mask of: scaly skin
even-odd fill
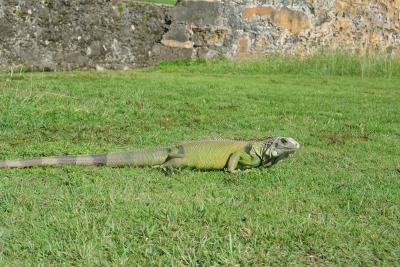
[[[131,166],[135,167],[150,166],[160,166],[166,168],[178,168],[185,167],[194,168],[202,170],[222,170],[226,168],[229,172],[234,172],[238,169],[245,169],[273,165],[296,151],[300,146],[294,139],[285,137],[270,137],[263,141],[212,140],[184,142],[175,146],[158,148],[139,149],[125,152],[116,152],[96,155],[76,156],[45,157],[26,160],[12,160],[0,161],[0,168],[11,168],[70,164],[77,165],[96,165],[119,166]]]

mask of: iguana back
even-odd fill
[[[205,141],[198,141],[186,142],[179,145],[180,148],[182,146],[185,157],[185,165],[189,167],[200,169],[224,169],[226,166],[230,156],[234,153],[240,151],[250,151],[252,142],[248,141],[226,140],[207,140]]]

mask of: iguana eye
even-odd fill
[[[285,139],[281,139],[281,143],[283,144],[287,144],[289,142]]]

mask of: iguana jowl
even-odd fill
[[[294,139],[286,137],[270,137],[263,141],[248,141],[228,140],[224,139],[218,140],[208,140],[184,142],[170,147],[140,149],[123,152],[116,152],[96,155],[74,156],[45,157],[25,160],[10,160],[0,161],[0,168],[7,168],[26,167],[70,164],[77,165],[97,165],[120,166],[132,166],[136,167],[147,166],[159,166],[167,168],[177,168],[186,167],[207,170],[222,170],[226,168],[229,172],[233,172],[238,169],[246,169],[265,166],[270,166],[294,153],[301,146]]]

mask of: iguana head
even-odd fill
[[[261,150],[261,154],[260,156],[262,160],[262,165],[267,167],[275,164],[279,161],[288,157],[300,148],[300,144],[292,138],[288,137],[269,137],[262,143]]]

